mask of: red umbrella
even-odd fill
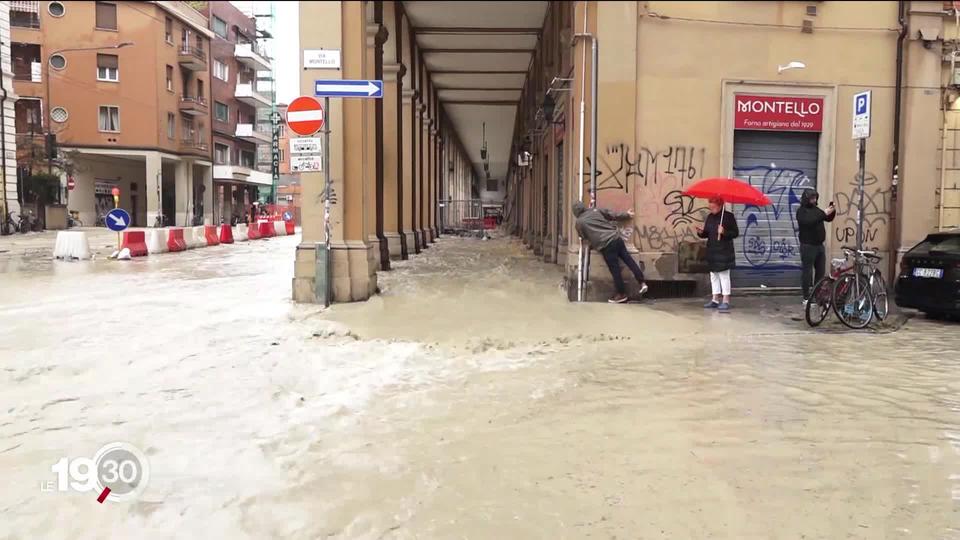
[[[684,190],[683,194],[691,197],[708,199],[718,197],[729,203],[764,206],[772,204],[769,198],[760,191],[741,179],[716,177],[699,180]]]
[[[769,198],[760,191],[742,180],[731,178],[716,177],[699,180],[684,190],[683,194],[691,197],[708,199],[718,197],[729,203],[762,206],[773,204]],[[723,217],[721,213],[721,224]]]

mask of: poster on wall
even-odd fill
[[[763,95],[737,94],[734,101],[734,130],[794,131],[821,132],[823,127],[824,97],[783,96]]]

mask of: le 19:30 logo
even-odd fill
[[[93,458],[62,458],[51,466],[51,471],[57,475],[56,490],[62,492],[73,491],[84,492],[97,491],[97,501],[102,503],[106,500],[113,502],[122,502],[134,500],[141,495],[149,479],[149,464],[144,453],[130,443],[114,442],[106,445],[99,449]],[[46,491],[53,491],[54,487],[52,481],[41,487]]]

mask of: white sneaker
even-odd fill
[[[639,295],[643,295],[648,292],[649,288],[647,284],[645,282],[639,289],[637,294]]]

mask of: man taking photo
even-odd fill
[[[825,261],[826,257],[824,243],[826,237],[825,222],[832,222],[837,214],[834,203],[830,201],[826,213],[817,206],[819,195],[814,189],[806,189],[801,197],[801,204],[796,213],[802,270],[802,288],[804,303],[808,301],[811,287],[825,276]]]

